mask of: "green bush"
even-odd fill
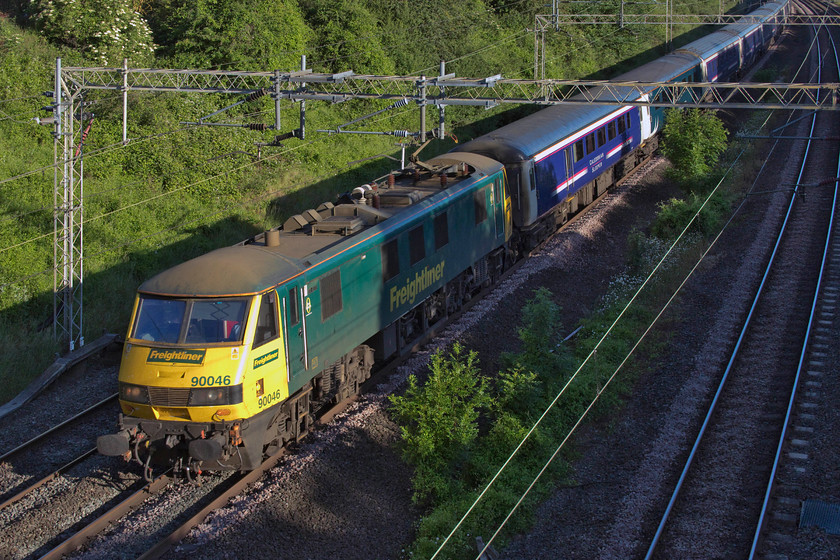
[[[673,198],[661,203],[656,220],[651,228],[653,235],[665,239],[673,239],[682,232],[703,204],[705,197],[691,192],[686,199]],[[723,195],[715,195],[709,201],[689,228],[689,232],[699,233],[704,236],[708,236],[716,234],[729,210],[729,204]]]
[[[548,289],[541,287],[535,291],[532,299],[527,302],[522,311],[522,324],[517,330],[518,337],[521,343],[522,349],[518,354],[504,354],[502,358],[503,364],[509,367],[519,367],[526,371],[539,373],[541,377],[547,375],[555,378],[563,364],[563,353],[559,350],[561,341],[560,330],[562,326],[559,317],[560,308],[552,299],[552,294]]]
[[[671,177],[689,187],[694,182],[702,180],[710,171],[726,147],[727,132],[722,122],[711,112],[693,108],[684,110],[672,109],[667,111],[663,129],[662,152],[672,162],[672,167],[669,171]]]
[[[460,485],[460,473],[469,457],[468,449],[478,436],[478,420],[480,412],[491,404],[486,382],[479,373],[476,352],[464,355],[462,346],[456,343],[448,357],[440,351],[431,357],[429,378],[421,388],[415,375],[409,377],[409,386],[404,396],[390,396],[394,414],[401,424],[404,458],[417,469],[413,482],[415,500],[441,499],[453,494]]]
[[[523,308],[521,326],[518,330],[522,352],[506,355],[508,367],[493,379],[492,392],[478,370],[474,351],[465,356],[461,347],[456,345],[448,359],[439,354],[433,358],[429,380],[422,388],[412,375],[404,397],[391,397],[395,419],[400,423],[405,459],[415,467],[415,495],[432,507],[422,521],[412,550],[415,555],[428,557],[476,498],[479,492],[523,441],[535,421],[552,401],[565,377],[567,358],[562,346],[558,347],[560,325],[557,308],[548,289],[539,289]],[[559,404],[531,434],[515,458],[486,493],[444,551],[443,558],[464,558],[474,549],[474,540],[469,537],[496,525],[515,504],[535,475],[543,466],[570,425],[569,418],[580,411],[579,402],[595,393],[587,388],[587,394]],[[527,507],[510,522],[507,531],[519,531],[531,523]],[[547,481],[563,474],[566,464],[559,458],[548,469]],[[547,489],[540,485],[528,497],[525,504],[534,504]]]

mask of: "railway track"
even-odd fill
[[[771,260],[709,408],[644,558],[711,557],[773,557],[771,551],[790,539],[791,522],[797,518],[799,504],[795,473],[804,467],[795,463],[807,455],[808,437],[816,428],[810,411],[820,387],[820,357],[826,347],[811,347],[809,343],[826,344],[809,334],[819,326],[816,312],[827,304],[829,308],[837,289],[824,281],[824,257],[840,253],[836,230],[831,236],[832,217],[836,208],[835,171],[839,164],[837,143],[808,141],[799,175],[788,181],[792,190],[791,202]],[[838,69],[836,50],[823,30],[816,44],[815,60],[824,61],[822,81],[837,81]],[[840,126],[835,116],[818,112],[804,132],[808,138],[825,138]],[[778,484],[779,469],[794,474]],[[831,184],[827,184],[826,170],[830,170]]]
[[[169,491],[168,504],[173,507],[180,507],[182,511],[157,530],[138,537],[140,549],[147,548],[139,557],[146,559],[159,558],[194,527],[202,522],[209,513],[226,504],[232,498],[240,494],[250,485],[257,481],[276,465],[287,451],[280,450],[262,463],[258,468],[246,473],[226,474],[201,479],[208,487],[197,493],[194,486],[180,496],[182,487],[166,472],[155,476],[152,481],[126,491],[117,499],[111,501],[115,504],[81,526],[65,532],[51,542],[49,550],[36,555],[43,560],[59,559],[74,554],[85,554],[84,547],[98,537],[107,538],[108,531],[120,525],[132,525],[133,517],[154,515],[149,512],[160,505],[157,501],[164,491]],[[352,398],[336,404],[322,415],[320,421],[325,422],[345,409],[356,398]]]
[[[4,489],[0,495],[0,510],[9,505],[18,501],[96,453],[95,440],[79,454],[77,448],[66,444],[67,439],[76,440],[70,435],[79,433],[83,424],[92,424],[98,428],[107,414],[111,417],[116,409],[117,394],[115,393],[96,403],[68,419],[44,431],[12,449],[0,455],[0,462],[10,463],[13,468],[18,468],[18,459],[26,464],[46,467],[44,471],[33,471],[30,477],[23,479],[20,485]]]

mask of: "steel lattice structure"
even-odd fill
[[[758,108],[828,110],[838,110],[838,91],[840,84],[707,82],[699,83],[629,82],[602,80],[526,80],[504,79],[500,75],[484,78],[459,78],[449,74],[436,77],[356,75],[352,72],[333,74],[306,72],[253,72],[94,68],[67,68],[62,71],[64,83],[73,84],[75,90],[119,90],[155,92],[206,93],[247,95],[265,89],[277,98],[295,101],[325,101],[335,103],[356,99],[379,100],[410,100],[421,106],[468,105],[490,107],[505,103],[549,105],[562,103],[722,108]]]
[[[536,15],[537,27],[541,29],[563,25],[638,25],[653,24],[657,25],[674,24],[707,25],[707,24],[724,25],[740,23],[748,24],[761,23],[760,18],[756,16],[733,14],[672,14],[659,13],[631,14],[626,13],[622,15],[606,13],[602,14],[588,13],[577,14],[571,13]],[[819,15],[805,14],[790,14],[784,25],[808,25],[812,26],[831,25],[840,25],[840,15],[834,14],[823,14]]]
[[[54,244],[54,335],[68,341],[70,351],[85,344],[82,333],[83,315],[83,208],[82,204],[83,190],[83,171],[82,146],[76,147],[76,138],[81,138],[85,116],[79,112],[82,90],[66,83],[59,58],[56,67],[55,79],[54,134]],[[61,159],[59,159],[59,146],[61,146]]]

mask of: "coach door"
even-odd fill
[[[573,154],[573,150],[578,146],[576,144],[564,149],[565,159],[565,194],[562,190],[558,195],[557,203],[565,201],[568,192],[574,192],[574,177]],[[582,151],[582,143],[580,143],[580,148]]]
[[[640,113],[641,135],[641,142],[646,140],[652,135],[652,127],[650,111],[650,106],[639,106]],[[649,97],[648,94],[641,96],[641,101],[648,101]]]
[[[305,299],[302,288],[294,283],[281,288],[281,303],[282,307],[281,312],[284,318],[283,325],[289,376],[293,378],[303,372],[308,364],[307,337],[305,319]]]

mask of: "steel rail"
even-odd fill
[[[172,480],[167,473],[161,475],[135,492],[127,498],[58,545],[41,557],[40,560],[60,560],[63,556],[71,553],[102,532],[109,527],[111,523],[125,516],[138,507],[150,497],[158,493],[168,486]]]
[[[651,560],[655,551],[691,466],[698,451],[702,440],[730,374],[741,346],[744,340],[753,316],[771,271],[799,192],[799,184],[806,165],[811,141],[809,139],[802,162],[796,185],[793,189],[789,204],[768,263],[730,358],[695,441],[690,452],[671,497],[647,552],[644,560]],[[816,112],[812,117],[811,129],[809,137],[812,137],[816,121]],[[821,60],[818,40],[817,43],[817,61]],[[821,68],[816,81],[821,80]]]
[[[276,465],[286,452],[286,448],[282,448],[265,461],[256,469],[242,475],[232,485],[174,531],[159,541],[152,547],[138,558],[138,560],[149,560],[161,558],[172,546],[180,541],[189,533],[191,529],[202,523],[209,514],[227,504],[229,500],[245,491],[249,485],[257,481],[269,470]]]
[[[790,422],[792,417],[797,391],[805,358],[809,348],[810,338],[818,302],[821,295],[821,290],[831,244],[835,241],[832,236],[832,231],[840,186],[840,182],[835,178],[832,205],[833,210],[830,216],[817,284],[815,289],[804,339],[783,425],[779,440],[754,537],[748,559],[753,560],[756,554],[770,501]],[[834,39],[829,29],[828,37],[831,44],[838,73],[840,76],[840,61]],[[836,177],[840,178],[840,154],[838,156]]]
[[[1,455],[0,456],[0,461],[5,460],[31,445],[39,441],[45,437],[64,427],[70,423],[77,420],[87,414],[117,398],[118,394],[114,393],[84,410],[42,433],[19,445],[13,449]]]
[[[92,455],[98,450],[94,447],[54,471],[50,474],[24,489],[13,496],[0,503],[0,510],[18,501],[35,490],[41,487]]]

